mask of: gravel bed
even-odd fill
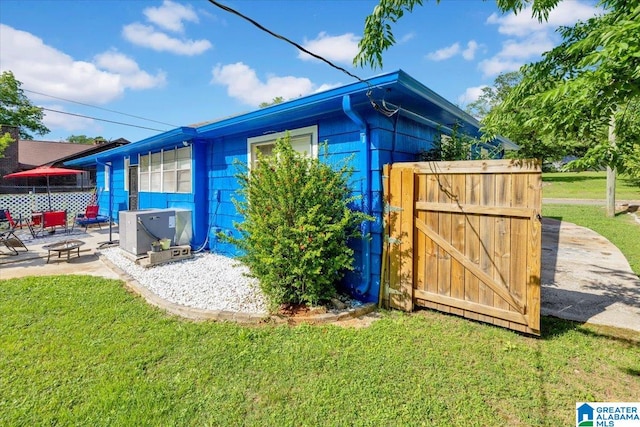
[[[208,253],[195,254],[194,258],[160,265],[148,268],[143,268],[124,255],[119,247],[100,249],[100,254],[158,296],[170,302],[199,309],[233,311],[237,312],[266,314],[268,310],[267,299],[261,291],[257,279],[248,277],[248,268],[237,260],[219,255]]]

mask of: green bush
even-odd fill
[[[373,219],[362,213],[348,208],[355,199],[351,194],[348,183],[353,171],[345,163],[335,169],[317,159],[313,159],[296,152],[291,146],[289,134],[278,140],[271,156],[262,156],[258,152],[258,160],[249,173],[246,165],[240,163],[236,177],[239,181],[241,198],[234,201],[237,211],[244,216],[244,222],[234,224],[241,234],[240,238],[229,237],[225,238],[242,250],[241,260],[248,266],[252,274],[259,279],[262,290],[274,306],[287,303],[318,304],[336,295],[336,284],[346,270],[352,269],[353,251],[347,245],[348,238],[359,236],[358,225],[363,221]]]

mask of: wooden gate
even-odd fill
[[[539,163],[532,160],[481,160],[475,161],[400,163],[385,166],[383,187],[385,202],[385,244],[382,263],[381,300],[388,307],[412,311],[415,305],[434,309],[536,335],[540,334],[541,176]]]

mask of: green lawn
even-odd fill
[[[600,329],[543,317],[541,339],[451,316],[427,311],[411,315],[388,313],[368,328],[357,329],[334,326],[265,326],[245,327],[230,323],[192,323],[166,316],[125,290],[120,281],[84,276],[54,276],[0,281],[0,425],[85,425],[358,426],[402,426],[413,425],[464,426],[555,426],[575,424],[575,401],[634,401],[640,394],[640,334],[629,333],[623,338],[610,338]]]
[[[543,185],[543,198],[549,198],[599,199],[606,199],[606,172],[573,172],[569,173],[542,173]],[[619,200],[640,200],[640,187],[634,185],[627,179],[623,176],[618,176],[616,183],[616,198]]]

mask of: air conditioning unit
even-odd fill
[[[141,255],[146,253],[151,250],[151,243],[158,240],[166,238],[171,240],[171,245],[175,244],[176,228],[176,212],[172,209],[148,209],[144,210],[119,211],[119,242],[120,248],[134,255]]]

